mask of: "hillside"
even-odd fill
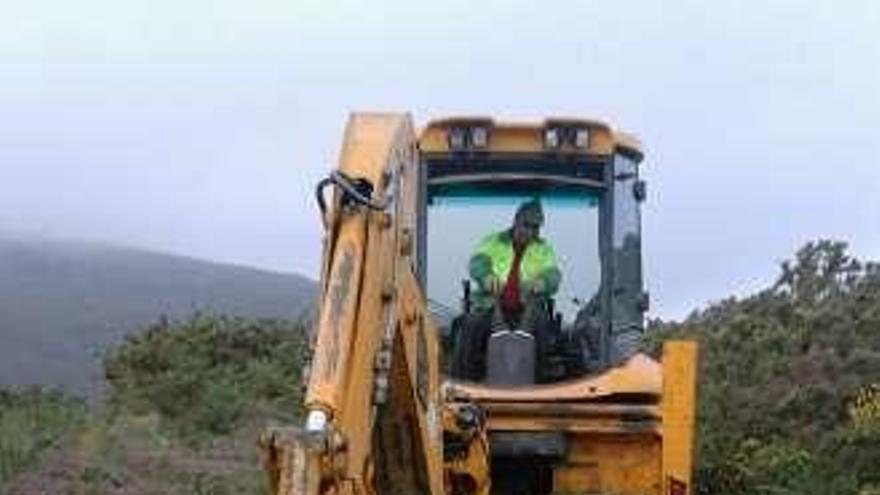
[[[180,320],[158,322],[132,333],[108,348],[102,363],[108,387],[102,401],[86,404],[52,391],[0,390],[0,494],[29,495],[56,493],[117,495],[264,494],[269,492],[255,447],[259,435],[268,424],[296,424],[300,418],[300,374],[307,350],[305,330],[297,321],[256,319],[199,314]]]
[[[783,266],[775,284],[747,297],[726,299],[694,312],[683,322],[652,321],[644,342],[647,350],[656,353],[665,338],[686,338],[700,341],[700,380],[695,495],[880,495],[880,332],[880,264],[852,259],[843,243],[822,241],[808,244]],[[0,392],[0,438],[10,439],[0,443],[0,493],[8,485],[8,494],[67,493],[129,494],[134,493],[267,493],[253,443],[265,424],[294,424],[298,419],[301,389],[299,375],[305,356],[304,331],[295,321],[253,320],[200,314],[181,320],[151,324],[108,348],[103,360],[108,389],[103,406],[85,413],[81,404],[53,394]]]
[[[100,379],[99,358],[105,348],[132,330],[155,321],[163,315],[173,319],[202,311],[253,317],[297,318],[312,301],[316,283],[304,277],[271,272],[122,247],[85,243],[0,237],[0,385],[21,384],[50,384],[80,394],[93,392]]]

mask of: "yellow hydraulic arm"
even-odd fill
[[[262,445],[273,493],[287,495],[402,493],[442,494],[443,490],[441,406],[438,349],[435,329],[425,313],[425,304],[414,272],[417,175],[415,133],[408,115],[382,114],[354,114],[347,125],[338,169],[319,185],[318,196],[325,228],[324,251],[317,319],[313,330],[312,357],[305,396],[306,420],[304,427],[271,429],[263,436]]]

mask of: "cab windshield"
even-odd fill
[[[491,234],[510,232],[517,211],[523,204],[538,201],[543,212],[543,224],[538,235],[554,252],[556,265],[561,275],[558,290],[551,294],[556,309],[562,316],[564,326],[573,322],[579,309],[598,294],[601,278],[601,270],[599,232],[599,196],[597,192],[581,187],[549,187],[539,188],[504,185],[478,186],[457,184],[430,188],[428,201],[427,256],[427,294],[431,311],[440,326],[444,326],[463,311],[464,282],[469,281],[472,293],[478,291],[479,283],[471,278],[469,264],[481,241]],[[503,286],[507,280],[499,280]]]

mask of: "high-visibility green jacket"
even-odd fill
[[[481,284],[489,274],[494,275],[502,285],[506,283],[511,269],[514,255],[513,243],[511,229],[485,236],[478,244],[469,264],[470,276],[479,284],[473,300],[474,305],[479,308],[491,307],[493,303],[492,297]],[[554,249],[542,238],[537,238],[527,245],[520,262],[520,289],[536,280],[541,280],[544,295],[549,296],[557,291],[561,278],[561,273],[557,267]]]

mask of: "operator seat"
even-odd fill
[[[552,371],[554,358],[550,355],[561,323],[560,316],[555,314],[553,301],[549,300],[541,306],[542,314],[540,328],[524,328],[520,324],[512,325],[497,314],[493,317],[492,326],[486,339],[478,349],[466,349],[462,346],[474,345],[473,339],[464,338],[463,333],[470,330],[465,328],[465,321],[471,309],[469,283],[464,280],[463,285],[464,292],[463,305],[464,313],[453,321],[451,335],[452,358],[449,370],[453,378],[497,385],[527,385],[556,380],[547,378],[558,375]]]

